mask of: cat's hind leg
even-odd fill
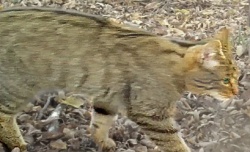
[[[0,141],[8,146],[8,148],[13,149],[16,147],[20,148],[21,152],[26,152],[26,145],[27,145],[24,140],[17,124],[16,119],[16,115],[5,114],[5,113],[0,112]]]

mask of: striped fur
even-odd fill
[[[18,146],[25,152],[25,144],[17,128],[14,115],[24,107],[29,99],[40,90],[50,88],[58,88],[86,94],[93,97],[95,113],[91,122],[90,130],[101,151],[112,150],[115,145],[114,141],[108,137],[108,131],[117,113],[122,113],[140,125],[146,134],[158,145],[158,149],[168,152],[186,152],[190,151],[178,132],[174,124],[175,104],[185,90],[200,94],[207,94],[222,100],[232,98],[238,91],[237,81],[238,75],[236,66],[232,59],[232,54],[228,39],[228,29],[223,29],[213,38],[205,43],[200,42],[194,43],[172,40],[168,40],[142,30],[115,23],[102,17],[71,11],[67,11],[44,8],[16,8],[0,12],[0,106],[1,118],[0,125],[4,126],[0,131],[0,140],[5,143],[11,148]],[[13,123],[8,123],[10,118]]]

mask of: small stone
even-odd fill
[[[20,149],[21,148],[16,147],[10,152],[21,152]]]
[[[62,150],[65,149],[63,150],[67,149],[67,144],[60,139],[59,139],[55,141],[51,141],[50,144],[51,148],[56,149]]]
[[[147,147],[145,146],[138,146],[140,145],[137,146],[134,148],[136,152],[148,152]]]

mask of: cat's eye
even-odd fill
[[[223,81],[224,84],[229,84],[230,83],[230,79],[228,78],[224,78]]]

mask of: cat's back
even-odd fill
[[[136,74],[152,69],[161,68],[158,70],[164,70],[160,73],[168,73],[165,65],[168,60],[160,57],[167,51],[173,52],[177,50],[173,44],[168,45],[169,42],[162,39],[148,32],[139,29],[121,25],[102,17],[83,13],[75,11],[67,11],[59,9],[41,8],[11,8],[6,10],[0,11],[0,58],[1,70],[8,78],[20,76],[21,78],[28,76],[26,79],[27,85],[34,86],[40,83],[35,79],[39,79],[44,85],[46,81],[53,86],[53,82],[59,85],[63,80],[67,83],[65,79],[70,78],[70,83],[74,82],[73,75],[79,74],[79,79],[83,73],[95,73],[111,69],[117,72],[125,68],[127,72],[132,71]],[[177,58],[181,54],[177,52]],[[167,56],[171,59],[171,54]],[[81,80],[75,80],[76,83]]]
[[[137,81],[139,85],[147,85],[147,81],[156,85],[163,85],[161,81],[168,82],[167,84],[172,85],[171,76],[172,74],[167,62],[172,62],[166,58],[175,60],[182,55],[181,52],[173,53],[171,52],[178,50],[175,45],[168,45],[169,42],[161,39],[145,31],[127,26],[122,26],[101,17],[72,11],[38,8],[16,8],[0,12],[0,72],[1,98],[9,101],[28,97],[35,92],[45,88],[64,88],[89,92],[102,92],[102,88],[108,88],[114,86],[124,85],[128,80],[132,82]],[[164,52],[168,51],[172,53],[162,58]],[[169,51],[166,46],[170,47]]]

